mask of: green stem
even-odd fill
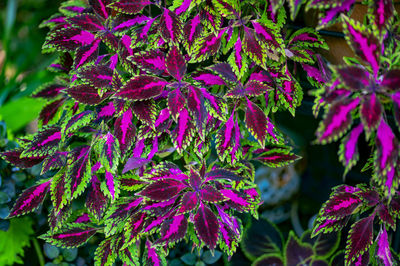
[[[44,256],[43,255],[40,247],[38,242],[36,238],[32,238],[32,240],[35,250],[36,251],[40,266],[44,266],[45,264]]]

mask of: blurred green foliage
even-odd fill
[[[53,79],[53,74],[45,69],[52,62],[53,58],[48,55],[41,54],[41,47],[44,41],[47,29],[39,29],[39,25],[43,20],[48,18],[53,14],[57,12],[61,0],[4,0],[0,2],[0,116],[7,123],[9,128],[13,131],[20,130],[29,122],[36,118],[44,102],[33,100],[28,100],[27,97],[37,88],[41,85]]]

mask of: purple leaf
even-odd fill
[[[383,109],[382,105],[374,92],[371,94],[365,95],[362,99],[361,103],[360,112],[361,121],[363,122],[365,131],[366,131],[368,135],[369,133],[377,128],[381,120]]]
[[[189,87],[187,97],[187,105],[188,109],[194,118],[194,121],[197,128],[199,134],[201,138],[204,138],[205,132],[205,126],[207,119],[207,112],[204,103],[204,98],[202,93],[200,89],[196,87],[190,86]]]
[[[157,249],[152,247],[152,243],[151,242],[147,240],[146,243],[146,249],[145,253],[143,257],[143,265],[154,266],[166,266],[167,264],[165,259],[162,255],[158,254],[160,253]]]
[[[243,179],[244,178],[231,171],[224,169],[220,168],[216,168],[207,173],[206,172],[205,178],[206,176],[206,180],[204,183],[212,180],[216,180],[220,179],[233,181],[238,182],[242,181]]]
[[[109,15],[110,13],[111,15],[111,9],[107,6],[113,1],[109,0],[88,0],[88,1],[90,5],[98,15],[105,19],[107,19]]]
[[[71,117],[63,127],[61,132],[62,134],[62,138],[63,140],[67,137],[73,132],[74,132],[83,127],[88,125],[95,117],[94,112],[88,110],[75,115]]]
[[[39,115],[39,120],[42,121],[43,126],[44,125],[47,125],[54,117],[59,109],[61,107],[65,100],[66,99],[62,98],[58,100],[56,100],[46,105],[41,111]]]
[[[343,135],[352,123],[352,118],[351,113],[358,105],[360,101],[359,98],[353,99],[347,98],[340,101],[335,102],[329,109],[329,110],[325,115],[324,119],[320,125],[318,129],[316,134],[319,142],[323,143],[331,141]]]
[[[381,227],[381,228],[376,240],[377,244],[376,256],[378,257],[378,260],[382,262],[384,266],[389,266],[394,264],[390,249],[387,232],[385,226]]]
[[[269,48],[270,51],[274,51],[276,53],[282,53],[281,42],[283,42],[282,38],[276,33],[276,31],[271,28],[265,26],[260,23],[253,21],[251,21],[255,31],[255,35],[258,41],[264,45]],[[273,59],[277,60],[276,55],[268,53],[267,55],[269,56]]]
[[[130,108],[128,108],[124,113],[115,120],[114,127],[114,134],[116,138],[117,138],[120,145],[120,148],[121,154],[125,154],[130,148],[133,144],[134,139],[136,135],[136,128],[134,124],[133,123],[133,117],[132,112]]]
[[[253,160],[256,160],[270,167],[281,167],[301,158],[287,150],[283,149],[260,149],[262,150],[258,150],[254,151],[256,157],[253,158]]]
[[[324,233],[328,233],[334,231],[338,231],[342,229],[347,223],[348,219],[346,218],[337,219],[335,218],[324,218],[322,219],[320,218],[316,221],[312,234],[313,237],[323,232]]]
[[[171,135],[174,145],[179,153],[181,153],[190,143],[193,137],[194,127],[192,123],[188,112],[186,109],[182,109],[180,113],[178,118],[177,125],[174,130],[173,130]]]
[[[73,26],[90,32],[96,32],[102,30],[104,30],[104,26],[103,26],[101,21],[98,17],[93,14],[84,13],[84,14],[77,15],[72,17],[70,17],[66,20]]]
[[[216,246],[217,242],[219,238],[219,225],[218,220],[214,213],[207,207],[201,204],[194,218],[194,226],[199,238],[204,242],[206,246],[212,250],[214,250]]]
[[[181,206],[179,210],[179,213],[186,213],[191,211],[197,207],[198,201],[198,197],[196,192],[192,192],[190,191],[188,192],[187,192],[183,195],[182,200],[180,204]]]
[[[136,169],[141,167],[145,165],[151,161],[151,160],[143,158],[132,157],[127,160],[127,161],[122,172],[123,174],[133,169]]]
[[[223,34],[223,31],[220,31],[218,35],[214,35],[214,33],[210,33],[209,35],[202,37],[194,44],[193,50],[191,55],[192,57],[191,62],[200,62],[205,60],[211,56],[214,56],[219,50],[221,43],[221,38]]]
[[[241,157],[241,150],[240,152],[241,146],[240,142],[241,136],[240,129],[236,118],[234,122],[234,111],[230,117],[222,126],[217,133],[216,138],[216,148],[219,157],[223,162],[225,159],[232,164],[238,161]]]
[[[167,76],[168,74],[166,71],[166,65],[165,54],[159,50],[151,50],[147,51],[143,51],[133,55],[128,58],[132,63],[136,65],[141,69],[147,72],[152,74],[157,75]]]
[[[85,243],[96,233],[98,229],[80,224],[74,227],[64,229],[57,233],[53,234],[48,233],[40,237],[56,246],[67,248],[79,247]]]
[[[286,254],[285,258],[286,262],[285,265],[297,265],[301,264],[312,256],[313,256],[313,249],[311,245],[307,243],[300,243],[302,242],[296,238],[292,230],[289,235],[289,238],[285,248],[285,254]]]
[[[182,30],[183,26],[178,16],[173,12],[167,9],[164,9],[162,15],[160,19],[160,23],[159,30],[162,37],[166,42],[178,43],[180,40],[182,36]]]
[[[158,181],[157,181],[149,185],[140,192],[137,194],[139,195],[147,197],[153,200],[161,201],[170,199],[171,198],[179,193],[184,189],[187,187],[181,182],[173,179],[163,179]]]
[[[59,212],[63,207],[67,205],[70,200],[71,194],[70,190],[66,189],[66,188],[69,184],[66,183],[65,173],[61,174],[59,174],[54,177],[51,183],[50,190],[51,194],[51,198],[54,209],[55,212]]]
[[[219,63],[209,67],[208,68],[219,76],[224,80],[228,82],[237,83],[238,81],[238,80],[232,69],[230,65],[226,63]]]
[[[172,117],[176,120],[182,109],[184,108],[185,104],[185,99],[180,90],[181,89],[176,89],[168,93],[168,109]]]
[[[381,85],[394,91],[399,89],[400,87],[400,69],[392,69],[385,74],[381,83]]]
[[[91,180],[91,186],[87,195],[86,202],[85,200],[85,205],[89,213],[93,215],[97,220],[101,220],[102,217],[107,206],[108,199],[107,198],[101,190],[100,186],[100,182],[96,176],[94,175]]]
[[[65,90],[66,93],[77,101],[84,104],[91,105],[96,105],[102,102],[108,95],[107,93],[103,94],[103,96],[98,95],[98,90],[92,86],[87,84],[81,84],[83,85],[79,85],[71,87]]]
[[[187,219],[184,214],[180,214],[182,215],[174,216],[171,218],[164,221],[161,227],[160,234],[161,232],[161,239],[160,239],[154,243],[166,243],[164,244],[174,243],[182,239],[186,234],[187,229],[188,225]]]
[[[368,72],[362,68],[357,66],[351,66],[347,67],[342,67],[337,69],[337,71],[341,80],[350,90],[359,91],[363,90],[364,89],[369,86],[370,80],[370,76],[369,72]]]
[[[115,238],[112,237],[104,239],[102,242],[101,241],[95,251],[95,256],[94,260],[96,265],[113,265],[114,262],[116,258],[115,242]]]
[[[91,178],[91,170],[89,158],[90,154],[90,146],[81,146],[76,148],[71,152],[71,156],[68,160],[68,166],[65,178],[68,183],[70,187],[71,193],[71,200],[77,197],[83,192]]]
[[[53,170],[61,168],[66,165],[67,157],[68,152],[63,152],[57,151],[54,155],[47,157],[43,163],[42,168],[41,174],[45,173],[50,170]]]
[[[102,88],[111,86],[111,84],[113,77],[113,70],[107,66],[105,65],[92,65],[80,69],[78,73],[78,77],[82,78],[83,80],[87,81],[96,88]]]
[[[165,59],[165,64],[170,75],[172,76],[179,81],[181,81],[186,72],[186,63],[184,58],[177,46],[172,46]]]
[[[119,14],[119,16],[117,16],[113,19],[112,24],[112,31],[115,32],[123,32],[128,30],[138,24],[142,24],[150,20],[150,18],[146,16],[142,15],[130,16],[132,15],[125,15]]]
[[[65,89],[66,87],[65,85],[57,84],[49,84],[40,88],[38,91],[33,93],[32,97],[35,98],[43,98],[50,99],[55,97],[59,95],[61,91]]]
[[[267,136],[268,128],[269,126],[268,119],[262,109],[255,104],[249,100],[247,98],[247,102],[246,113],[245,122],[247,127],[251,133],[259,142],[262,147],[264,146],[265,140]]]
[[[87,31],[84,31],[77,28],[69,27],[54,31],[49,34],[43,46],[44,49],[49,48],[54,48],[58,50],[65,51],[65,50],[69,51],[73,51],[78,48],[92,43],[95,38],[93,34]]]
[[[44,156],[36,157],[37,156],[31,157],[26,157],[20,158],[21,154],[23,151],[23,149],[16,149],[14,150],[6,151],[0,153],[1,157],[2,158],[8,162],[20,168],[29,168],[42,162],[45,157]]]
[[[392,216],[389,212],[388,208],[383,204],[379,204],[377,208],[377,213],[380,220],[387,225],[395,229],[395,217]]]
[[[320,214],[325,217],[334,218],[341,218],[353,214],[362,203],[362,201],[356,194],[345,192],[340,193],[333,193],[320,211]]]
[[[348,0],[343,2],[339,2],[334,5],[331,4],[330,1],[324,6],[324,3],[317,3],[321,1],[319,0],[315,0],[316,4],[315,4],[317,8],[324,7],[328,7],[328,9],[324,11],[326,12],[321,12],[319,26],[326,26],[327,24],[331,24],[335,22],[337,18],[339,18],[341,14],[345,14],[349,13],[352,9],[356,0]],[[314,5],[310,2],[310,6]]]
[[[43,183],[35,185],[23,191],[21,195],[18,198],[10,212],[8,218],[16,217],[17,216],[28,213],[33,211],[41,205],[46,195],[49,190],[51,180]]]
[[[200,195],[200,199],[206,202],[213,203],[215,203],[223,201],[225,199],[223,195],[217,190],[213,187],[209,185],[206,185],[199,191]]]
[[[95,40],[93,43],[80,47],[75,54],[74,63],[74,68],[77,69],[82,66],[90,62],[92,62],[96,60],[98,56],[98,49],[100,42],[100,40]]]
[[[106,170],[105,173],[105,181],[106,189],[102,189],[104,190],[110,195],[112,200],[114,201],[118,196],[119,190],[119,183],[116,177],[110,172]]]
[[[103,166],[107,169],[112,172],[115,172],[118,166],[119,162],[120,152],[118,140],[109,132],[107,134],[100,137],[98,145],[99,145],[99,149],[101,150],[100,157],[100,161]]]
[[[244,50],[249,57],[257,64],[263,67],[266,61],[266,57],[267,53],[264,47],[261,46],[256,39],[254,30],[244,26],[244,37],[243,44]]]
[[[274,255],[266,254],[258,258],[254,261],[252,265],[255,266],[271,265],[278,266],[283,266],[285,265],[281,257],[277,255]]]
[[[161,94],[164,88],[167,83],[164,79],[150,76],[142,75],[133,78],[128,81],[114,96],[119,99],[132,100],[145,100],[153,98]]]
[[[153,128],[155,123],[157,112],[158,114],[157,106],[153,100],[145,100],[143,101],[137,101],[132,103],[131,108],[133,112],[140,122],[144,123]]]
[[[396,137],[393,133],[389,125],[382,119],[377,131],[376,140],[375,166],[376,173],[384,175],[394,167],[397,161],[399,151],[398,150],[398,141]]]
[[[345,256],[346,264],[351,265],[353,261],[354,261],[365,253],[369,254],[368,253],[368,248],[372,245],[373,239],[373,223],[375,216],[371,215],[358,221],[352,225],[350,230],[346,244],[346,252]]]
[[[216,75],[206,72],[197,72],[192,75],[192,78],[198,82],[202,84],[201,85],[205,86],[222,85],[226,85],[225,81],[223,79]]]
[[[30,143],[25,146],[24,150],[19,157],[39,157],[49,155],[54,153],[58,147],[61,139],[61,135],[60,128],[56,126],[52,126],[40,130],[39,132],[34,135],[33,139]]]
[[[344,27],[348,34],[345,35],[347,40],[349,44],[357,55],[371,66],[375,78],[377,77],[379,69],[379,58],[381,49],[379,40],[364,26],[359,23],[352,20],[344,16]]]
[[[67,205],[65,206],[59,210],[56,210],[54,207],[51,211],[49,215],[48,220],[49,225],[52,232],[56,232],[57,231],[64,226],[67,220],[71,216],[72,212],[71,206]]]
[[[184,44],[187,51],[191,51],[194,43],[200,38],[203,31],[203,26],[201,23],[200,19],[200,15],[198,14],[192,18],[187,21],[183,29],[183,35],[185,36],[184,40]]]
[[[376,0],[378,1],[373,1],[369,3],[372,8],[373,22],[374,20],[375,25],[378,29],[381,32],[386,29],[386,28],[390,23],[394,15],[394,9],[393,2],[389,0]]]
[[[108,5],[108,7],[109,7],[119,12],[129,14],[134,14],[139,13],[142,9],[148,5],[152,4],[153,3],[149,0],[137,0],[133,1],[129,0],[119,0],[115,2]]]
[[[364,125],[360,124],[354,128],[342,141],[339,150],[338,155],[339,153],[339,159],[343,164],[346,168],[346,172],[347,171],[355,165],[359,158],[358,147],[357,145],[359,137],[363,131],[363,126]]]

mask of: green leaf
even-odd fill
[[[31,236],[34,232],[32,228],[32,220],[26,216],[22,218],[15,218],[11,220],[10,225],[8,231],[4,231],[0,230],[0,265],[12,265],[16,263],[23,264],[24,248],[25,247],[30,245],[29,241]]]

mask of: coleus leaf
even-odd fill
[[[319,142],[324,143],[329,142],[343,135],[351,124],[352,120],[351,112],[358,106],[360,100],[358,98],[354,99],[348,98],[334,103],[329,109],[326,113],[323,121],[321,122],[316,134]]]
[[[97,14],[104,19],[107,19],[109,15],[110,13],[111,15],[111,9],[107,6],[113,1],[109,0],[88,0],[88,1],[90,5],[94,10],[96,14]]]
[[[34,98],[42,98],[51,99],[59,95],[62,90],[66,88],[66,86],[65,85],[54,83],[56,84],[50,83],[52,84],[48,84],[44,85],[32,94],[33,99]]]
[[[183,41],[184,41],[184,45],[189,54],[191,53],[193,46],[193,45],[201,36],[203,32],[203,26],[200,19],[200,15],[198,14],[192,18],[187,21],[183,29],[183,34],[185,37]]]
[[[136,169],[141,167],[145,165],[151,161],[152,160],[138,157],[130,157],[127,161],[124,167],[123,172],[124,173],[125,173],[133,169]]]
[[[245,122],[247,127],[251,133],[259,142],[262,147],[264,147],[265,139],[266,141],[267,136],[271,131],[272,124],[269,121],[262,109],[255,104],[249,100],[247,99],[246,113],[245,118]]]
[[[359,57],[370,65],[375,78],[377,77],[379,69],[379,58],[381,49],[380,47],[380,43],[377,37],[372,33],[363,25],[353,20],[343,16],[344,20],[344,27],[347,34],[345,36],[347,41],[354,51]]]
[[[58,212],[65,206],[70,202],[71,192],[65,178],[65,173],[59,173],[54,177],[51,183],[50,190],[51,198],[53,206],[55,212]]]
[[[177,15],[173,12],[168,9],[164,9],[160,19],[160,23],[159,30],[162,37],[166,42],[178,43],[180,40],[182,36],[182,31],[183,27],[182,23]]]
[[[213,0],[213,4],[216,9],[216,11],[223,15],[222,16],[230,18],[234,18],[240,14],[240,5],[239,1],[235,0],[231,1],[223,0]]]
[[[383,86],[389,89],[394,91],[398,89],[400,86],[400,77],[399,79],[400,73],[400,69],[393,69],[387,72],[386,72],[381,83],[381,86]],[[397,94],[396,92],[395,94]]]
[[[105,65],[91,65],[84,67],[80,68],[78,73],[78,77],[88,82],[96,88],[103,88],[111,86],[111,84],[113,77],[113,70],[107,66]]]
[[[153,200],[161,201],[170,199],[171,198],[181,192],[187,186],[182,183],[182,182],[172,179],[167,178],[169,179],[162,179],[153,183],[152,183],[145,188],[137,194],[139,195],[147,197]]]
[[[125,32],[133,27],[138,24],[142,24],[149,21],[150,19],[149,17],[142,15],[134,15],[136,16],[120,14],[113,18],[111,27],[113,32],[121,33]]]
[[[58,147],[61,137],[60,127],[56,126],[49,126],[51,127],[44,128],[34,135],[33,140],[26,145],[23,152],[21,153],[20,157],[38,157],[43,156],[50,155],[54,153]]]
[[[104,29],[104,26],[103,26],[101,21],[96,15],[87,13],[83,13],[72,17],[67,18],[68,22],[75,27],[91,32],[96,32]]]
[[[234,121],[234,113],[233,111],[230,117],[222,126],[217,133],[216,138],[216,149],[219,157],[221,161],[225,161],[225,159],[232,164],[238,161],[242,157],[241,150],[241,146],[240,142],[241,136],[240,130],[236,117],[236,121]]]
[[[96,233],[98,229],[86,225],[80,224],[74,224],[69,225],[69,226],[54,234],[48,233],[41,236],[41,238],[45,240],[50,243],[59,247],[68,248],[79,247],[85,243]]]
[[[324,217],[333,218],[341,218],[352,214],[357,211],[357,208],[362,204],[362,200],[354,193],[346,192],[339,193],[333,192],[330,197],[329,200],[325,203],[320,211],[320,215]]]
[[[157,75],[167,76],[168,74],[166,71],[166,63],[165,54],[159,50],[150,50],[148,51],[143,51],[135,54],[127,58],[132,62],[132,63],[136,65],[141,69],[147,72],[152,74]]]
[[[288,150],[276,148],[271,148],[273,149],[259,149],[252,152],[257,156],[252,159],[256,160],[268,166],[269,167],[281,167],[287,165],[292,162],[301,158]]]
[[[377,208],[376,208],[379,219],[384,223],[389,226],[395,229],[396,224],[395,223],[395,217],[392,216],[389,211],[388,207],[385,205],[380,203]]]
[[[392,1],[384,0],[376,0],[378,1],[373,1],[369,2],[370,6],[369,5],[370,9],[368,13],[370,14],[373,19],[372,20],[377,29],[381,32],[383,32],[390,23],[391,22],[394,15],[394,8],[393,3]]]
[[[366,131],[368,135],[369,133],[377,128],[381,120],[382,115],[383,111],[383,107],[381,103],[375,93],[372,93],[367,95],[363,97],[361,102],[360,113],[361,121],[363,122],[365,131]]]
[[[169,51],[165,59],[165,63],[168,73],[176,79],[176,80],[181,81],[186,72],[186,68],[187,70],[185,59],[180,51],[177,46],[172,46]]]
[[[385,226],[382,226],[380,230],[378,235],[376,239],[377,245],[376,252],[376,256],[377,256],[379,261],[383,263],[386,266],[393,265],[393,260],[389,244],[387,231]]]
[[[352,129],[348,135],[344,138],[342,139],[338,154],[339,155],[339,159],[346,168],[346,172],[354,166],[357,162],[359,158],[358,147],[357,145],[359,137],[363,131],[363,126],[364,125],[360,124],[359,125]]]
[[[111,237],[104,239],[98,246],[95,251],[95,258],[94,260],[96,265],[113,265],[113,264],[117,257],[117,253],[115,249],[116,248],[115,243],[116,241],[114,237]]]
[[[112,201],[113,201],[118,198],[120,190],[119,187],[120,182],[118,180],[116,175],[106,170],[105,173],[105,182],[101,183],[101,189],[106,195],[110,197]]]
[[[345,67],[341,67],[336,70],[339,75],[340,80],[351,90],[358,91],[360,91],[368,86],[369,86],[370,75],[369,72],[362,68],[358,66],[349,66]]]
[[[124,113],[115,120],[114,127],[114,134],[117,139],[120,146],[121,155],[126,153],[133,144],[134,139],[136,134],[136,128],[134,124],[133,123],[133,117],[132,112],[130,108],[128,108]]]
[[[16,217],[17,216],[28,213],[33,211],[41,205],[43,201],[49,190],[51,181],[47,181],[33,186],[23,191],[15,203],[8,216],[8,218]]]
[[[109,7],[116,11],[123,13],[130,14],[134,14],[139,13],[142,9],[148,5],[152,4],[152,2],[148,0],[138,0],[134,1],[128,0],[118,0],[108,5],[108,7]]]
[[[72,156],[68,159],[68,168],[65,177],[66,181],[70,187],[71,199],[73,199],[77,197],[83,192],[91,178],[91,169],[89,157],[90,157],[90,146],[82,146],[74,149],[71,153]]]
[[[371,215],[358,221],[352,225],[350,230],[346,244],[346,251],[345,255],[346,265],[351,265],[353,261],[354,261],[365,253],[368,253],[368,248],[372,245],[373,237],[373,223],[375,216]]]
[[[200,199],[205,202],[215,203],[223,201],[225,199],[223,195],[216,189],[213,186],[209,185],[205,185],[204,187],[200,189],[199,194],[200,192]]]
[[[42,49],[54,48],[60,51],[72,51],[82,46],[88,45],[92,43],[95,39],[95,35],[87,31],[84,31],[80,29],[71,27],[60,29],[52,32],[48,35]]]
[[[150,266],[166,266],[167,264],[165,257],[160,253],[162,252],[156,249],[156,248],[152,246],[152,244],[148,239],[146,242],[146,247],[145,251],[143,255],[143,265]]]
[[[188,191],[190,192],[186,192],[182,197],[181,203],[180,204],[179,213],[186,213],[192,211],[197,205],[199,200],[198,199],[197,193],[192,191]]]
[[[293,21],[296,17],[299,11],[302,4],[303,0],[289,0],[289,4],[291,13],[291,18]]]
[[[167,82],[163,79],[156,77],[143,75],[132,78],[115,94],[115,97],[119,99],[130,100],[145,100],[153,98],[161,94]]]
[[[180,153],[189,145],[191,140],[192,140],[193,136],[194,127],[192,122],[191,121],[188,111],[186,109],[182,109],[182,110],[179,115],[178,119],[177,124],[171,135],[174,145],[179,153]]]
[[[319,15],[319,25],[320,27],[329,25],[335,22],[339,18],[341,14],[345,14],[350,12],[354,6],[354,5],[356,1],[354,0],[348,0],[343,2],[337,1],[336,3],[332,4],[328,3],[331,2],[328,0],[327,4],[326,1],[321,2],[320,0],[317,0],[315,1],[310,2],[308,7],[324,8],[325,10],[322,11]]]
[[[79,85],[70,87],[65,90],[66,93],[77,101],[84,104],[91,105],[96,105],[102,102],[108,95],[109,94],[105,93],[101,96],[99,94],[97,89],[92,86],[88,84],[83,84]]]
[[[377,131],[376,140],[376,150],[374,158],[375,160],[375,170],[378,175],[384,175],[394,167],[396,166],[397,159],[399,155],[398,146],[398,141],[396,137],[393,133],[389,125],[382,119],[380,123]]]
[[[338,218],[333,218],[319,217],[316,221],[312,234],[312,238],[313,237],[321,233],[329,233],[333,231],[338,231],[340,230],[347,224],[348,218],[342,218],[336,219]]]
[[[35,157],[26,157],[20,158],[21,154],[24,150],[20,148],[8,151],[2,152],[0,153],[1,157],[2,158],[8,162],[20,168],[29,168],[33,166],[38,164],[44,160],[45,156]]]
[[[268,54],[265,48],[259,44],[255,36],[255,34],[254,30],[244,26],[244,35],[243,46],[244,50],[249,57],[257,64],[261,66],[264,66],[266,61],[266,55]]]
[[[56,100],[46,105],[41,111],[39,115],[39,120],[42,121],[42,125],[46,125],[54,118],[57,113],[57,112],[63,104],[65,100],[66,99],[62,98],[57,100]]]
[[[297,265],[303,263],[312,256],[313,256],[313,249],[311,245],[307,243],[301,243],[301,242],[294,234],[292,230],[289,235],[289,238],[285,248],[285,265]]]
[[[205,183],[206,182],[213,180],[219,180],[219,179],[232,181],[239,182],[243,180],[243,177],[240,176],[234,172],[226,169],[218,168],[216,168],[210,171],[205,174],[206,179]]]
[[[117,169],[119,163],[120,155],[120,151],[119,146],[118,139],[109,132],[108,133],[99,137],[96,144],[95,145],[100,152],[100,157],[99,159],[101,163],[105,168],[114,173]]]
[[[201,62],[205,60],[211,56],[214,56],[219,50],[221,43],[221,38],[223,34],[222,30],[216,35],[213,34],[215,33],[211,33],[198,39],[194,44],[193,50],[192,50],[190,55],[191,59],[190,63]]]
[[[89,189],[85,203],[85,205],[89,213],[93,215],[97,220],[101,220],[102,217],[107,206],[108,199],[107,198],[101,190],[100,186],[100,182],[97,176],[93,175],[91,179],[91,185]]]
[[[230,65],[226,63],[219,63],[209,67],[207,68],[212,71],[218,75],[220,77],[227,82],[238,83],[238,80],[232,69]]]
[[[162,243],[166,243],[166,244],[178,242],[180,240],[186,235],[188,224],[187,219],[185,215],[181,214],[168,219],[163,222],[161,228],[160,232],[162,237],[153,244]]]
[[[67,205],[57,211],[54,207],[51,211],[48,218],[48,222],[50,229],[52,232],[56,232],[65,225],[65,224],[70,217],[72,213],[72,209],[70,205]]]
[[[184,108],[185,104],[185,99],[182,93],[179,88],[168,93],[168,109],[172,117],[173,117],[175,121],[183,108]]]
[[[158,113],[157,106],[153,100],[152,99],[150,100],[146,100],[133,102],[131,106],[131,108],[133,112],[138,119],[141,122],[146,124],[151,127],[154,127],[155,122],[157,113]]]
[[[214,213],[206,206],[204,204],[200,204],[200,206],[194,218],[194,226],[199,238],[203,241],[206,246],[212,250],[214,250],[216,246],[217,242],[219,238],[219,225],[218,220]]]
[[[252,265],[255,266],[271,265],[278,266],[283,266],[285,265],[280,255],[274,254],[265,254],[255,260]]]
[[[143,212],[137,212],[129,218],[124,228],[125,231],[124,234],[127,240],[124,246],[129,245],[138,239],[143,231],[144,226],[145,226],[147,214]]]
[[[201,138],[204,138],[205,132],[205,126],[207,118],[207,114],[206,109],[204,103],[204,97],[201,90],[197,87],[189,86],[187,97],[187,105],[188,109],[194,118],[195,125]]]
[[[63,126],[61,131],[62,137],[63,141],[64,140],[73,132],[74,132],[80,128],[81,128],[88,125],[95,117],[95,113],[89,110],[80,113],[71,117]]]

